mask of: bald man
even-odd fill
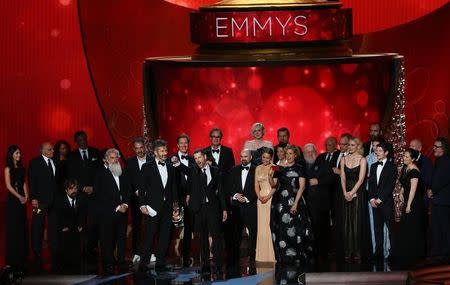
[[[57,186],[58,168],[52,158],[54,153],[53,145],[49,142],[46,142],[41,145],[40,151],[40,155],[30,161],[29,172],[30,197],[32,202],[33,211],[31,232],[32,246],[36,265],[38,270],[42,270],[42,245],[44,229],[44,223],[46,216],[48,220],[48,230],[49,246],[51,253],[53,270],[55,270],[57,249],[57,224],[55,212],[53,208],[54,197],[57,192]]]

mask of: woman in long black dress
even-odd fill
[[[360,262],[363,255],[363,249],[365,246],[363,235],[365,231],[367,198],[363,190],[363,186],[366,175],[367,163],[363,155],[363,151],[362,142],[356,138],[349,139],[348,154],[340,160],[341,176],[341,184],[343,199],[343,227],[342,227],[344,239],[344,256],[346,261],[351,261]]]
[[[296,159],[299,155],[299,151],[296,146],[288,145],[286,148],[286,158],[287,162],[285,167],[279,166],[279,170],[274,172],[272,168],[269,172],[269,180],[273,185],[273,175],[278,179],[279,187],[272,200],[271,219],[271,224],[272,236],[274,244],[275,256],[278,264],[296,264],[302,266],[306,269],[315,262],[313,259],[313,234],[311,228],[311,222],[308,213],[305,201],[302,195],[305,188],[305,178],[302,166],[296,163]]]
[[[5,221],[6,227],[6,256],[5,260],[6,264],[11,266],[19,270],[23,270],[24,268],[28,252],[26,212],[26,204],[28,200],[28,193],[27,186],[25,182],[25,171],[22,162],[20,149],[17,145],[13,145],[8,148],[6,158],[6,166],[4,171],[5,183],[8,190],[8,195],[6,205]]]
[[[399,262],[403,264],[407,263],[412,264],[425,255],[425,227],[424,204],[424,191],[420,176],[420,171],[415,163],[419,154],[416,150],[409,149],[404,152],[403,159],[404,166],[399,180],[402,186],[402,190],[401,195],[403,196],[404,206],[399,227],[399,231],[397,235],[396,250],[396,256]]]
[[[67,164],[67,160],[68,156],[71,151],[71,149],[70,145],[67,141],[63,140],[58,140],[54,146],[54,155],[53,157],[58,166],[59,171],[58,180],[58,187],[63,195],[65,194],[65,190],[63,186],[64,182],[68,179]]]

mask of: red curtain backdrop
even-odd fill
[[[125,154],[130,154],[129,140],[132,136],[141,134],[142,110],[142,62],[148,56],[189,55],[194,47],[189,41],[188,21],[193,1],[170,1],[186,5],[182,6],[160,0],[109,1],[105,0],[17,0],[13,1],[0,1],[0,92],[2,101],[0,105],[0,151],[4,161],[7,145],[18,144],[22,147],[25,162],[37,155],[39,144],[44,141],[55,141],[61,137],[70,141],[75,130],[85,129],[89,136],[90,144],[100,147],[110,147],[115,141]],[[363,52],[397,52],[406,56],[407,88],[407,115],[408,137],[419,136],[426,142],[427,150],[436,135],[448,135],[450,102],[449,81],[449,23],[450,5],[443,1],[400,0],[396,1],[368,1],[346,0],[343,4],[354,8],[355,32],[364,34],[355,37],[355,50]],[[1,181],[0,202],[6,197],[6,189]],[[0,256],[3,256],[4,238],[0,237]],[[210,1],[195,1],[202,4]]]

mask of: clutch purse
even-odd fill
[[[176,201],[173,205],[173,210],[172,221],[173,223],[176,228],[180,228],[184,226],[184,207],[180,206]],[[175,212],[177,212],[177,215],[175,215]]]

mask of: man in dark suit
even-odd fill
[[[419,152],[419,156],[417,160],[417,166],[419,167],[421,176],[421,180],[424,186],[425,191],[426,193],[428,189],[431,189],[432,176],[433,166],[432,160],[422,153],[422,143],[418,138],[411,140],[410,144],[410,148],[411,148]]]
[[[51,143],[47,142],[41,145],[41,155],[31,160],[29,166],[29,172],[30,196],[32,203],[33,210],[31,235],[32,243],[32,248],[38,270],[42,269],[42,245],[45,219],[47,216],[48,222],[48,228],[49,247],[51,252],[52,264],[53,269],[56,265],[56,260],[58,247],[57,230],[57,215],[53,208],[54,204],[54,198],[57,192],[57,186],[58,168],[52,158],[54,153],[53,147]]]
[[[143,185],[139,192],[139,198],[140,210],[144,216],[145,238],[141,248],[141,260],[139,266],[139,271],[144,272],[148,270],[148,264],[150,260],[154,238],[158,233],[158,245],[157,249],[155,270],[159,272],[170,269],[166,265],[166,258],[168,249],[171,239],[172,219],[172,215],[179,214],[173,212],[173,204],[178,201],[176,171],[172,165],[166,162],[168,152],[167,147],[167,142],[158,138],[153,144],[155,159],[144,164],[142,168],[142,173]]]
[[[232,197],[231,206],[231,211],[234,217],[234,239],[233,237],[234,247],[230,258],[232,265],[236,265],[239,270],[240,247],[242,239],[242,232],[245,226],[247,228],[249,234],[247,255],[249,258],[251,264],[255,263],[257,228],[257,197],[255,191],[255,167],[250,163],[252,158],[250,150],[243,149],[240,154],[241,164],[237,165],[233,167],[227,180],[229,181],[230,185],[228,188]],[[238,270],[236,273],[240,273]]]
[[[326,152],[322,153],[318,156],[319,159],[324,160],[328,162],[331,168],[336,167],[337,161],[338,158],[341,152],[337,148],[337,141],[336,137],[329,137],[325,140],[325,144]]]
[[[284,147],[291,143],[289,143],[290,136],[290,132],[289,129],[285,127],[282,127],[277,130],[277,136],[278,144],[274,146],[274,149],[276,155],[277,148],[281,146]],[[303,157],[302,149],[301,148],[297,146],[300,152],[300,154],[297,158],[297,161],[300,161]],[[277,164],[279,160],[277,156],[275,155],[274,158],[274,163]]]
[[[81,240],[80,233],[84,230],[86,222],[86,216],[87,206],[83,198],[83,196],[78,193],[78,184],[76,180],[69,179],[64,182],[63,187],[65,191],[64,194],[57,195],[55,202],[55,210],[58,217],[58,229],[60,244],[58,255],[59,256],[58,261],[60,264],[60,269],[65,273],[75,274],[80,273],[81,263]]]
[[[146,154],[145,145],[145,141],[143,137],[138,137],[133,140],[133,149],[136,155],[126,160],[126,168],[125,170],[130,180],[131,185],[130,202],[130,210],[132,222],[132,244],[133,262],[136,262],[140,260],[139,246],[141,233],[142,219],[142,214],[139,208],[140,207],[138,199],[139,189],[143,186],[139,184],[143,183],[142,182],[142,167],[145,163],[149,162],[152,158],[151,156]]]
[[[316,147],[312,144],[306,144],[303,149],[305,163],[306,185],[306,192],[305,193],[307,202],[308,210],[310,214],[313,230],[315,234],[315,246],[318,256],[323,263],[328,253],[330,231],[329,214],[331,207],[331,196],[334,177],[330,163],[326,160],[317,156],[317,152]]]
[[[368,183],[369,198],[372,209],[373,208],[375,239],[376,244],[374,258],[379,261],[383,259],[384,252],[383,243],[384,232],[383,229],[385,223],[389,232],[389,239],[391,243],[391,252],[394,247],[392,235],[394,219],[394,205],[393,192],[395,187],[397,176],[397,169],[394,163],[388,160],[389,151],[386,144],[382,142],[377,145],[375,151],[377,161],[371,165]]]
[[[125,262],[126,238],[127,220],[131,186],[128,177],[122,170],[119,160],[120,155],[117,149],[111,148],[106,151],[105,156],[105,163],[107,167],[102,167],[95,176],[93,191],[99,216],[100,234],[100,243],[104,266],[104,274],[109,275],[114,274],[114,264],[117,264],[120,272],[128,271],[128,267]],[[114,254],[117,246],[117,257],[115,263]]]
[[[432,212],[431,216],[432,232],[431,256],[450,256],[450,156],[449,143],[447,139],[443,137],[438,137],[435,141],[433,147],[434,154],[436,158],[435,165],[433,172],[431,187],[431,191],[428,191],[428,196],[432,201]]]
[[[209,261],[209,236],[212,236],[213,254],[215,260],[217,273],[219,277],[222,273],[222,263],[221,259],[222,255],[221,224],[227,220],[227,211],[222,184],[221,173],[217,167],[207,164],[207,156],[205,150],[198,150],[194,152],[194,158],[197,166],[193,168],[191,173],[188,177],[189,193],[187,200],[189,206],[194,214],[194,220],[196,224],[195,231],[200,233],[201,245],[202,274],[206,276],[211,274],[211,269]]]
[[[364,155],[365,157],[370,154],[373,150],[371,149],[372,147],[372,143],[371,143],[374,139],[378,139],[383,138],[380,123],[371,123],[369,126],[369,141],[368,141],[363,144],[364,150]],[[388,150],[388,159],[392,161],[393,161],[394,157],[393,145],[385,140],[385,144]]]
[[[191,172],[191,168],[195,167],[195,162],[193,157],[188,154],[190,139],[187,134],[182,134],[177,137],[177,145],[178,151],[172,157],[176,157],[175,163],[180,163],[180,167],[176,167],[177,171],[178,195],[180,204],[184,209],[184,225],[182,247],[183,267],[188,267],[192,265],[190,251],[191,253],[191,244],[193,229],[193,216],[190,210],[186,203],[186,197],[188,194],[188,176]]]
[[[74,135],[74,141],[78,147],[68,155],[67,166],[67,170],[68,178],[77,180],[79,187],[79,193],[85,196],[88,206],[88,222],[86,232],[84,233],[86,245],[85,243],[87,257],[92,262],[94,262],[96,257],[95,250],[98,246],[99,234],[99,229],[97,217],[97,208],[94,199],[92,195],[94,178],[102,163],[98,149],[94,148],[88,146],[88,139],[87,134],[83,131],[77,131]]]

